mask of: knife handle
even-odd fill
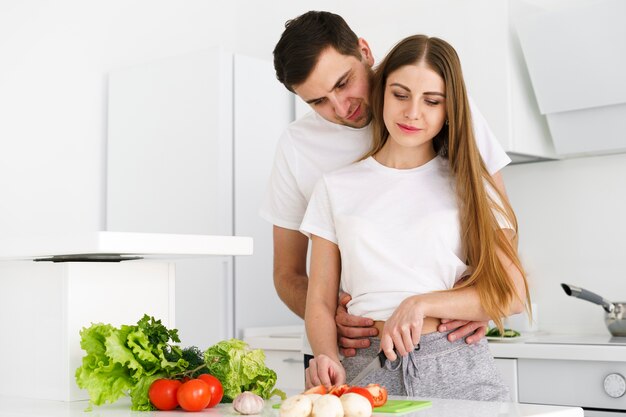
[[[378,354],[378,358],[382,369],[382,367],[384,367],[385,362],[387,359],[386,355],[385,355],[384,351],[381,350]],[[420,344],[419,344],[415,347],[414,351],[419,351],[420,349]],[[397,351],[395,348],[394,351],[396,354],[397,356]]]

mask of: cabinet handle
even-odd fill
[[[286,363],[303,364],[304,362],[304,360],[303,359],[287,358],[282,361]]]

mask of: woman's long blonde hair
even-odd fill
[[[447,122],[433,140],[434,151],[448,160],[451,172],[454,177],[459,205],[462,240],[471,274],[457,289],[473,285],[477,290],[484,309],[498,327],[502,329],[502,318],[508,315],[509,307],[517,295],[515,283],[510,280],[505,267],[498,258],[496,250],[500,249],[509,257],[524,278],[526,309],[530,307],[530,297],[525,274],[515,248],[503,232],[494,214],[494,210],[505,216],[517,235],[517,219],[506,197],[501,194],[487,170],[476,145],[467,95],[459,58],[453,47],[441,39],[422,35],[415,35],[404,39],[395,46],[375,70],[371,84],[370,99],[372,111],[373,141],[372,147],[362,159],[372,156],[381,150],[390,135],[383,121],[383,109],[386,84],[389,74],[406,65],[416,65],[423,62],[443,79],[445,87]],[[498,201],[488,192],[486,184],[496,193]]]

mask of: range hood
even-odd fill
[[[524,56],[540,111],[546,117],[556,152],[563,156],[569,156],[626,152],[626,64],[626,26],[623,21],[626,14],[626,3],[622,0],[589,0],[574,2],[561,2],[555,9],[553,2],[548,4],[553,6],[551,10],[546,10],[546,2],[526,1],[544,9],[518,20],[516,27]]]

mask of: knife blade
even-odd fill
[[[349,385],[353,386],[357,385],[358,386],[370,373],[382,368],[384,365],[387,359],[384,352],[380,351],[374,359],[362,370],[349,382]],[[415,348],[416,351],[421,349],[419,343]],[[397,351],[393,350],[397,355]]]

